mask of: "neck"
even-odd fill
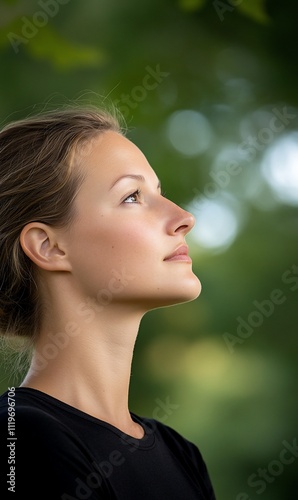
[[[62,315],[60,311],[45,320],[37,341],[30,369],[21,386],[36,388],[86,413],[102,420],[106,421],[128,433],[136,434],[140,432],[132,421],[128,407],[129,389],[133,351],[141,319],[141,315],[134,312],[123,312],[120,307],[110,305],[106,311],[94,311],[92,319],[77,314],[73,322],[74,314]]]

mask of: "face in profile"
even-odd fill
[[[102,291],[114,287],[113,304],[124,305],[134,310],[145,312],[150,309],[196,299],[201,290],[201,283],[192,270],[192,264],[184,238],[194,225],[194,217],[162,195],[159,181],[156,174],[139,148],[129,140],[116,132],[108,131],[98,136],[92,143],[92,147],[82,166],[85,177],[74,202],[76,213],[72,223],[63,235],[71,266],[73,285],[82,297],[97,298]],[[117,290],[117,278],[120,283]]]

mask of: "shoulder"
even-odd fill
[[[213,489],[208,469],[199,447],[196,444],[185,437],[178,431],[163,422],[153,419],[143,418],[142,421],[143,425],[155,433],[156,438],[161,444],[166,446],[168,452],[178,460],[182,467],[192,476],[200,479],[200,484],[204,486],[207,494],[207,498],[215,498]]]
[[[200,478],[200,484],[204,491],[206,497],[215,500],[215,496],[208,468],[200,450],[196,444],[185,437],[180,433],[168,425],[157,421],[154,421],[158,432],[167,445],[170,450],[192,476]]]
[[[57,455],[60,449],[66,453],[73,453],[75,448],[77,449],[81,447],[81,443],[71,429],[58,419],[43,409],[19,402],[16,406],[4,405],[0,406],[0,437],[1,441],[10,437],[15,439],[20,454],[31,451],[38,451],[42,448],[47,450],[49,454]]]
[[[205,467],[204,461],[201,452],[196,444],[185,437],[178,431],[172,427],[157,419],[142,417],[137,417],[139,421],[145,428],[147,435],[154,432],[156,439],[164,445],[178,457],[193,461],[197,465]]]
[[[172,449],[179,453],[188,455],[201,461],[202,457],[201,453],[197,445],[193,442],[188,439],[179,432],[172,427],[162,422],[155,419],[145,419],[145,422],[155,429],[157,436],[161,439]]]
[[[42,401],[35,401],[31,394],[27,394],[25,391],[21,392],[16,389],[15,392],[11,391],[11,396],[9,390],[0,396],[0,435],[1,441],[11,436],[16,438],[19,450],[31,450],[29,451],[44,449],[51,455],[76,455],[80,454],[91,459],[89,452],[80,438],[73,429],[71,424],[71,420],[63,420],[54,407],[49,407]]]
[[[0,396],[0,416],[1,432],[8,426],[8,422],[14,424],[9,427],[14,427],[17,432],[17,426],[19,432],[23,430],[27,431],[30,435],[31,431],[35,433],[43,432],[46,428],[50,433],[54,428],[55,432],[62,424],[50,413],[36,406],[24,398],[19,398],[18,393],[9,392],[9,390]]]
[[[40,498],[40,490],[37,484],[28,482],[28,477],[38,477],[51,498],[63,498],[78,498],[77,493],[81,487],[89,490],[90,500],[97,497],[97,493],[102,490],[104,480],[99,477],[98,483],[94,489],[88,487],[85,483],[91,472],[93,459],[85,445],[72,429],[53,414],[43,408],[37,407],[28,400],[16,397],[15,411],[8,414],[9,401],[6,393],[0,397],[0,457],[4,459],[3,463],[7,463],[7,453],[15,462],[16,485],[21,496],[15,496],[15,498],[24,498],[26,492],[32,500]],[[0,479],[0,496],[5,487]],[[9,423],[9,415],[13,418]]]

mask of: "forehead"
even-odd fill
[[[103,171],[107,174],[110,173],[111,175],[120,171],[130,165],[135,166],[151,168],[145,156],[139,148],[131,141],[119,133],[112,131],[108,131],[99,135],[91,141],[90,151],[86,158],[85,164],[89,166],[91,170],[95,170],[98,172]]]
[[[142,178],[145,182],[157,184],[158,180],[157,175],[148,162],[145,156],[139,148],[131,141],[119,133],[112,131],[107,131],[99,135],[90,141],[90,145],[88,152],[83,159],[80,168],[83,172],[84,179],[78,197],[84,196],[86,201],[87,198],[93,199],[93,193],[96,197],[108,194],[119,178],[124,177],[133,179]]]

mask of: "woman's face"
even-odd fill
[[[154,171],[139,148],[129,140],[116,132],[108,131],[98,136],[92,143],[91,153],[84,159],[83,169],[86,175],[85,179],[74,202],[77,213],[70,227],[65,234],[65,241],[71,265],[73,284],[80,292],[80,296],[103,303],[123,304],[144,312],[151,309],[191,300],[197,297],[201,290],[200,280],[193,274],[191,260],[187,253],[185,237],[194,225],[194,217],[166,198],[162,196],[158,179]]]

